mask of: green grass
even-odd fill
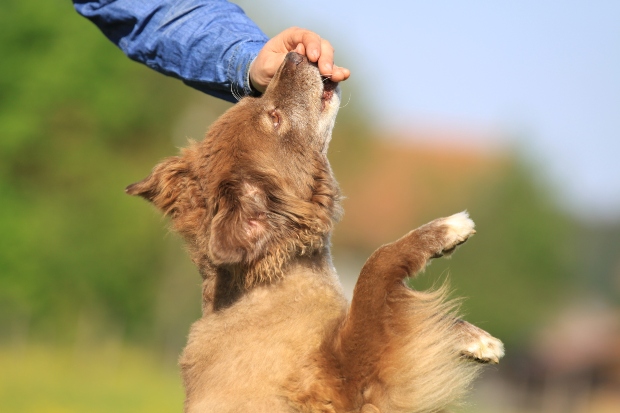
[[[147,350],[114,344],[77,349],[39,346],[0,347],[0,411],[14,413],[80,413],[129,412],[136,413],[181,412],[183,405],[183,392],[178,369],[174,364]]]

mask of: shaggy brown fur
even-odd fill
[[[463,213],[434,221],[377,250],[363,267],[350,306],[344,297],[330,258],[329,237],[341,214],[339,189],[325,155],[340,101],[338,85],[322,79],[316,67],[300,55],[290,52],[262,98],[244,98],[212,125],[205,139],[157,165],[149,177],[127,188],[127,193],[145,197],[171,218],[173,228],[186,239],[192,257],[203,278],[203,316],[191,328],[189,339],[180,361],[186,392],[185,412],[434,412],[459,398],[475,375],[480,363],[497,362],[504,352],[501,342],[483,331],[457,318],[457,305],[446,298],[446,288],[431,292],[412,291],[403,281],[423,270],[431,259],[451,252],[474,233],[472,221]]]

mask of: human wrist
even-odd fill
[[[253,73],[253,66],[256,61],[257,57],[254,57],[249,66],[247,82],[252,92],[249,96],[259,96],[267,89],[254,79]]]
[[[251,80],[250,71],[251,66],[259,52],[264,45],[264,42],[254,41],[249,41],[239,45],[234,57],[230,62],[228,69],[228,76],[231,81],[231,86],[234,93],[240,94],[243,96],[256,96],[258,89],[254,88]]]

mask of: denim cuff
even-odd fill
[[[242,96],[259,96],[261,93],[252,87],[249,76],[249,70],[252,63],[265,43],[256,41],[248,41],[238,45],[235,49],[233,56],[229,63],[227,77],[232,80],[231,86],[233,93]]]

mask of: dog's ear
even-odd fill
[[[166,159],[157,165],[149,176],[141,181],[130,185],[124,190],[127,194],[140,196],[151,202],[165,214],[174,216],[176,210],[175,205],[177,200],[186,188],[189,169],[185,158],[180,156],[174,156]]]
[[[270,240],[272,233],[267,205],[267,197],[264,191],[256,185],[245,182],[225,182],[220,187],[220,196],[217,203],[217,211],[211,223],[211,234],[209,242],[210,255],[216,265],[223,264],[250,263],[261,255],[265,246]]]

